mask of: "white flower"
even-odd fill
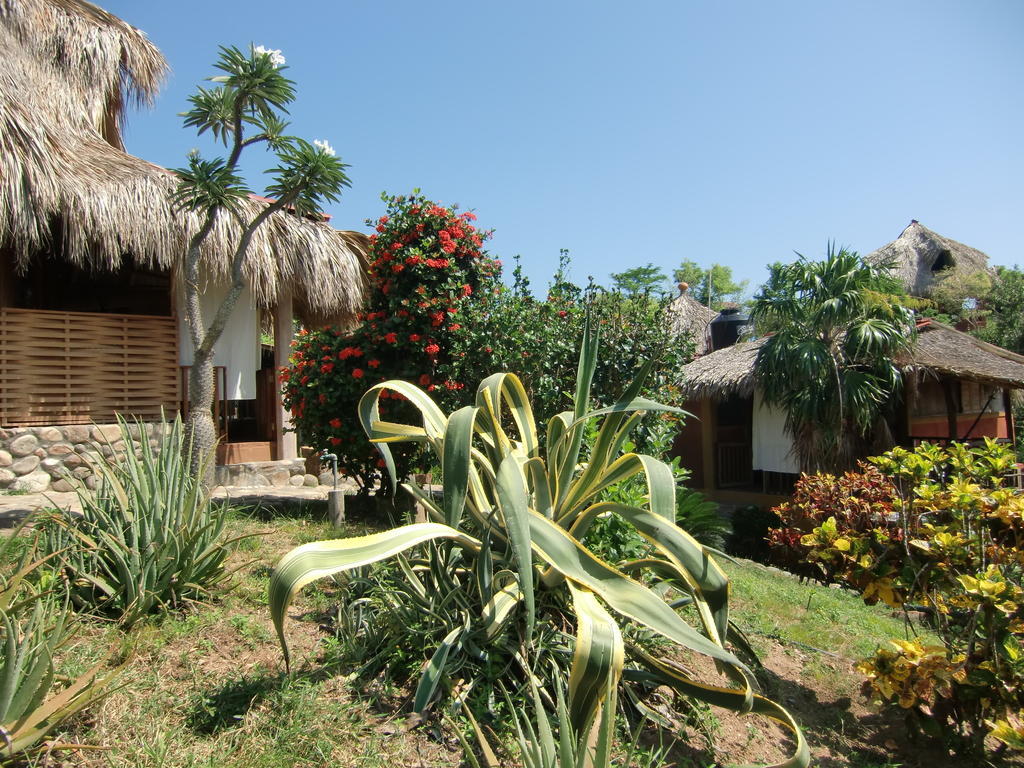
[[[336,153],[332,146],[325,140],[318,140],[313,140],[313,145],[319,149],[323,153],[330,156],[335,156]]]
[[[259,55],[264,55],[269,57],[273,65],[277,68],[283,67],[286,62],[286,60],[280,49],[269,49],[261,45],[253,47],[253,53]]]

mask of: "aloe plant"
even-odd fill
[[[290,551],[276,566],[269,584],[270,611],[288,663],[284,615],[298,590],[315,580],[387,559],[432,541],[461,551],[472,568],[484,609],[447,633],[426,662],[412,707],[422,714],[444,679],[449,659],[463,653],[478,653],[481,634],[491,643],[518,646],[520,658],[528,658],[540,628],[550,619],[572,623],[575,635],[566,702],[573,733],[591,733],[596,721],[601,740],[611,741],[614,718],[599,715],[625,674],[732,710],[762,714],[778,721],[793,732],[797,750],[785,766],[807,766],[810,756],[800,730],[786,709],[756,693],[750,672],[725,644],[732,630],[728,612],[729,581],[708,551],[676,524],[675,484],[671,468],[657,458],[621,450],[631,431],[645,412],[677,410],[638,396],[651,365],[645,366],[617,403],[589,411],[589,392],[597,357],[597,335],[588,329],[580,355],[573,411],[558,414],[548,422],[544,446],[538,438],[535,419],[522,384],[514,374],[500,373],[486,378],[477,389],[475,404],[445,416],[427,394],[406,381],[389,381],[371,387],[359,403],[359,417],[394,479],[393,443],[416,441],[434,450],[443,470],[443,496],[439,502],[413,483],[402,486],[415,496],[432,519],[367,536],[309,543]],[[598,558],[581,543],[591,523],[604,512],[614,512],[633,526],[652,546],[652,555],[617,567]],[[619,623],[631,623],[667,641],[659,649],[683,648],[712,658],[734,684],[727,688],[697,680],[655,650],[625,640]],[[603,489],[633,477],[642,477],[648,491],[642,507],[598,500]],[[420,424],[390,422],[381,417],[380,394],[407,398],[419,413]],[[674,596],[695,607],[699,628],[689,625],[668,601]],[[595,419],[601,423],[587,452],[583,452],[586,425]]]
[[[80,608],[94,609],[118,618],[126,627],[153,611],[180,606],[183,602],[203,597],[226,576],[224,562],[228,554],[223,535],[227,506],[213,503],[199,481],[190,473],[181,420],[160,425],[161,443],[157,451],[144,439],[137,451],[126,450],[123,456],[105,457],[98,451],[86,459],[99,481],[95,492],[79,487],[82,516],[56,512],[42,526],[47,535],[46,550],[58,555],[70,587],[71,600]],[[120,438],[126,447],[134,445],[129,424],[119,416]]]
[[[102,662],[76,679],[62,684],[57,681],[54,658],[56,653],[73,635],[74,620],[66,603],[37,586],[35,577],[47,558],[33,559],[34,550],[23,552],[9,577],[0,576],[0,737],[0,762],[13,758],[30,750],[64,721],[109,693],[111,683],[120,670],[104,670]],[[14,539],[13,535],[2,547],[2,561],[6,563]]]

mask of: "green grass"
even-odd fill
[[[290,613],[289,637],[299,656],[291,675],[286,674],[267,608],[266,588],[271,567],[284,552],[305,541],[367,533],[364,524],[333,530],[321,519],[308,519],[286,512],[234,512],[230,516],[227,535],[263,534],[239,541],[228,564],[235,569],[230,589],[208,604],[194,605],[184,613],[143,619],[127,636],[110,623],[88,620],[61,662],[66,671],[82,670],[113,648],[119,660],[130,650],[119,690],[59,734],[60,740],[107,747],[102,752],[84,752],[70,760],[73,765],[149,768],[319,766],[346,768],[391,768],[398,765],[458,766],[462,755],[449,734],[430,727],[407,733],[402,724],[410,692],[381,679],[365,690],[354,690],[337,663],[330,636],[319,628],[336,597],[330,581],[306,589]],[[752,564],[724,564],[734,583],[733,617],[758,650],[788,644],[809,656],[806,669],[814,675],[818,657],[830,659],[805,647],[819,648],[852,660],[867,656],[887,637],[903,637],[904,625],[885,608],[865,606],[855,594],[804,584]],[[703,765],[704,733],[715,734],[715,710],[694,729],[693,754],[674,757],[678,766]],[[857,683],[852,674],[821,663],[820,675],[844,676],[848,689]],[[885,765],[850,760],[850,768]],[[750,721],[750,728],[763,729],[761,721]]]
[[[732,581],[732,616],[756,648],[764,645],[764,639],[772,639],[809,650],[817,649],[849,659],[859,660],[872,654],[877,646],[888,638],[903,638],[914,631],[891,609],[883,605],[867,606],[857,594],[808,582],[801,582],[789,575],[772,572],[757,564],[743,561],[735,563],[723,562],[723,567]]]

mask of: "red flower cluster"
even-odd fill
[[[352,419],[358,401],[370,385],[395,378],[415,382],[432,393],[445,412],[464,403],[462,377],[451,374],[455,361],[464,359],[466,324],[453,321],[465,302],[491,297],[498,272],[481,248],[489,233],[478,231],[472,223],[476,216],[413,196],[389,198],[387,214],[366,223],[376,231],[370,236],[369,273],[371,289],[366,312],[357,316],[361,324],[354,329],[321,329],[302,333],[294,346],[292,365],[282,377],[286,405],[293,411],[295,423],[315,446],[338,446],[339,467],[369,483],[380,476],[374,447],[369,444],[358,419]],[[399,392],[380,390],[378,407],[387,406],[389,420],[403,421],[408,404]],[[395,454],[402,475],[402,456]]]

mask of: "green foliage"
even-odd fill
[[[537,685],[532,677],[529,682],[530,700],[533,717],[529,717],[525,707],[515,705],[507,692],[505,696],[515,730],[515,738],[511,755],[522,768],[580,768],[611,765],[612,742],[608,735],[614,733],[615,702],[616,692],[611,686],[605,693],[606,705],[602,707],[597,728],[597,740],[592,740],[589,733],[576,730],[568,709],[564,682],[556,673],[554,683],[557,697],[554,718],[548,713]],[[496,752],[470,712],[469,714],[486,768],[502,768]],[[468,762],[475,768],[480,768],[481,764],[468,743],[464,742]],[[631,753],[621,765],[626,766],[634,765]]]
[[[121,457],[112,445],[100,446],[87,460],[99,482],[95,492],[79,487],[82,515],[57,511],[44,521],[44,550],[57,561],[67,583],[71,602],[83,609],[93,609],[118,619],[126,627],[153,611],[172,609],[205,596],[225,578],[224,562],[228,552],[222,537],[227,509],[226,504],[212,504],[198,480],[190,474],[181,420],[158,426],[161,443],[156,450],[143,437],[139,449],[132,451],[133,433],[145,436],[145,425],[139,422],[130,425],[119,416]],[[100,450],[107,447],[112,456],[106,458]]]
[[[726,551],[730,554],[764,563],[768,561],[769,555],[768,541],[772,531],[780,522],[778,515],[769,508],[755,505],[746,505],[735,510],[732,515],[731,522],[732,531],[726,542]]]
[[[676,516],[676,524],[704,546],[719,551],[723,550],[732,532],[732,524],[718,512],[718,504],[705,498],[700,492],[680,487],[677,491]]]
[[[1013,267],[997,267],[997,277],[986,299],[989,311],[986,324],[974,332],[979,338],[1018,353],[1024,353],[1024,272],[1018,266]]]
[[[993,281],[988,271],[978,271],[970,273],[950,269],[943,272],[932,288],[930,297],[933,308],[930,313],[936,320],[960,327],[961,322],[971,329],[976,328],[985,323],[990,313],[988,306],[988,299],[993,287]]]
[[[806,532],[796,544],[805,557],[820,564],[830,576],[860,590],[866,602],[881,600],[896,608],[912,603],[928,615],[941,644],[931,644],[919,638],[893,641],[859,666],[875,699],[897,703],[920,730],[942,739],[956,752],[981,752],[989,730],[1011,746],[1019,712],[1024,708],[1024,594],[1021,564],[1024,560],[1024,497],[1003,483],[1015,460],[1009,448],[989,440],[975,448],[953,442],[944,448],[925,443],[913,451],[897,448],[872,460],[859,479],[852,472],[832,494],[833,478],[805,478],[800,484],[813,486],[798,502],[779,511],[788,524],[799,521]]]
[[[902,384],[895,357],[906,350],[915,330],[911,310],[890,300],[895,284],[883,269],[867,263],[855,253],[830,245],[825,260],[817,262],[802,257],[789,265],[772,264],[769,280],[755,297],[752,318],[761,333],[767,323],[774,331],[759,348],[754,370],[767,402],[786,410],[786,425],[804,471],[848,469],[869,448],[873,431],[884,423],[885,409]]]
[[[653,374],[645,383],[643,394],[675,406],[682,402],[676,387],[681,367],[693,357],[692,341],[679,341],[664,321],[668,298],[656,299],[643,293],[630,295],[617,291],[604,291],[592,285],[582,288],[566,278],[571,262],[567,251],[562,250],[558,267],[541,299],[532,294],[529,282],[518,265],[514,268],[512,288],[503,288],[489,301],[475,301],[467,308],[466,323],[470,330],[462,339],[458,357],[465,369],[462,380],[473,380],[494,369],[515,373],[523,383],[536,413],[544,420],[568,407],[577,370],[577,352],[583,340],[584,321],[588,314],[602,333],[602,344],[607,353],[599,360],[590,396],[599,404],[611,405],[648,359],[656,362]],[[641,433],[635,440],[646,449],[646,437]]]
[[[342,188],[351,185],[345,167],[326,142],[311,143],[283,134],[288,125],[280,117],[295,97],[295,83],[284,75],[284,61],[279,51],[268,51],[256,46],[246,53],[235,47],[222,47],[215,67],[225,74],[208,78],[217,85],[212,88],[200,88],[189,99],[190,109],[182,114],[185,126],[195,128],[200,136],[208,130],[217,141],[230,148],[230,157],[205,160],[196,151],[190,154],[188,167],[175,170],[180,180],[174,196],[175,206],[185,210],[209,213],[222,209],[238,212],[238,203],[252,193],[238,172],[238,161],[244,148],[263,143],[276,157],[278,164],[269,171],[271,178],[264,192],[276,201],[268,210],[289,206],[301,215],[317,214],[321,201],[336,201]],[[246,225],[246,229],[254,229],[263,217]]]
[[[646,265],[631,268],[619,273],[611,273],[613,284],[613,289],[629,296],[636,294],[660,295],[665,293],[667,277],[661,270],[649,261]]]
[[[520,266],[515,267],[511,288],[499,284],[500,262],[489,258],[481,247],[488,234],[472,227],[473,214],[439,207],[414,192],[413,196],[386,197],[388,212],[377,221],[372,253],[373,292],[362,325],[353,330],[333,328],[300,331],[290,368],[282,373],[284,400],[305,440],[319,447],[327,447],[339,455],[339,466],[367,491],[382,484],[390,492],[378,454],[366,443],[355,415],[356,404],[368,384],[396,378],[420,385],[446,410],[472,402],[472,392],[465,386],[495,369],[513,372],[521,379],[537,412],[546,418],[564,409],[570,401],[586,312],[590,312],[601,329],[609,354],[597,364],[592,396],[599,403],[609,405],[634,377],[645,360],[657,360],[656,370],[645,384],[644,394],[656,393],[663,402],[678,404],[678,370],[692,357],[692,345],[673,336],[663,316],[667,300],[576,286],[566,277],[570,261],[565,250],[543,300],[534,296]],[[397,478],[404,481],[415,466],[429,461],[408,445],[394,454]],[[390,393],[384,393],[383,409],[395,420],[407,419],[413,411]],[[645,446],[645,429],[641,427],[636,441]]]
[[[673,274],[676,283],[684,282],[688,284],[690,295],[700,303],[706,306],[710,305],[712,309],[719,310],[726,301],[740,301],[749,281],[745,280],[738,282],[734,280],[731,267],[714,263],[708,268],[690,260],[683,260]]]
[[[448,408],[464,402],[465,378],[485,356],[479,336],[465,316],[471,304],[493,295],[500,265],[481,248],[489,233],[474,228],[475,214],[437,205],[415,191],[407,196],[383,196],[388,211],[374,223],[370,269],[371,291],[366,312],[358,316],[361,324],[354,329],[328,328],[301,330],[294,345],[290,368],[282,372],[283,398],[305,440],[315,446],[330,449],[338,455],[340,470],[357,480],[366,493],[384,480],[381,458],[365,440],[355,409],[368,384],[394,379],[416,382]],[[414,413],[398,393],[380,408],[399,421]],[[406,451],[395,454],[398,479],[404,480],[412,470],[416,452]]]
[[[68,606],[40,583],[46,572],[45,559],[35,559],[34,548],[24,548],[12,558],[12,551],[22,544],[20,530],[0,544],[0,560],[11,572],[0,573],[0,731],[4,739],[0,747],[0,761],[4,762],[32,751],[45,736],[73,716],[106,694],[117,672],[101,673],[100,665],[74,680],[61,679],[56,674],[55,657],[60,648],[73,636],[74,619],[69,615]]]
[[[596,367],[597,335],[587,332],[581,354],[573,410],[552,417],[542,444],[524,387],[514,374],[494,374],[479,384],[475,403],[446,416],[425,392],[406,382],[390,381],[373,386],[360,400],[360,419],[393,477],[395,464],[390,446],[410,441],[426,444],[435,454],[443,470],[443,497],[437,501],[414,484],[405,484],[433,520],[363,537],[308,543],[285,555],[275,568],[269,587],[270,611],[288,660],[284,622],[290,602],[303,586],[326,576],[348,572],[413,550],[413,556],[397,562],[409,584],[406,594],[416,614],[449,617],[438,629],[440,640],[412,651],[424,665],[412,707],[419,717],[441,689],[464,695],[463,687],[485,687],[514,671],[521,687],[547,665],[523,669],[535,648],[555,645],[548,639],[559,633],[573,634],[567,707],[574,734],[588,733],[598,721],[598,738],[611,742],[613,718],[599,716],[603,707],[614,709],[614,692],[626,674],[718,706],[768,715],[792,730],[797,740],[793,765],[808,764],[807,746],[790,715],[775,703],[754,693],[750,673],[724,645],[731,632],[728,611],[728,581],[708,551],[675,525],[675,482],[671,468],[654,458],[623,449],[641,415],[675,410],[639,396],[648,364],[613,406],[590,411],[590,387]],[[594,520],[607,511],[615,513],[635,527],[651,547],[649,557],[615,568],[581,544]],[[704,684],[663,657],[664,651],[685,648],[714,659],[736,687],[724,688]],[[379,413],[382,392],[400,392],[419,412],[418,424],[384,421]],[[604,488],[641,477],[647,486],[641,506],[601,501]],[[671,605],[676,598],[688,603],[700,626],[692,628]],[[383,649],[408,648],[406,633],[377,640]],[[636,630],[660,640],[653,646],[633,641]],[[589,422],[597,421],[596,438],[584,447]],[[569,658],[552,651],[550,658],[564,670]],[[504,657],[517,663],[494,665]]]

